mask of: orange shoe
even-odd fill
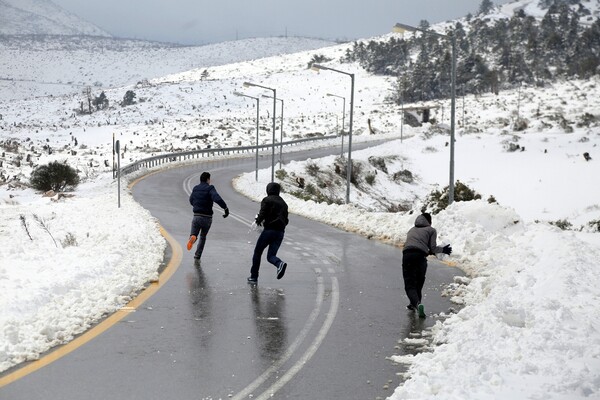
[[[192,249],[193,245],[197,239],[198,238],[194,235],[190,235],[189,242],[188,240],[187,247],[188,251]]]

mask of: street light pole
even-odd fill
[[[345,97],[329,93],[327,93],[326,96],[335,97],[343,99],[343,114],[342,123],[341,142],[341,155],[343,158],[343,150],[344,144],[343,146],[344,139],[345,119],[345,109],[346,101]]]
[[[276,120],[276,89],[248,82],[244,82],[243,85],[245,87],[258,87],[264,89],[273,91],[273,108],[272,129],[273,133],[272,142],[272,155],[271,178],[271,182],[274,182],[275,158],[275,142]]]
[[[281,103],[281,118],[280,135],[279,156],[279,167],[281,170],[282,166],[282,157],[283,129],[283,125],[284,119],[283,121],[284,115],[284,100],[280,98],[275,99],[282,102]],[[264,95],[262,96],[268,98],[273,98],[272,96]]]
[[[454,34],[451,36],[452,48],[451,90],[451,123],[450,154],[450,164],[449,168],[450,170],[449,183],[448,206],[454,202],[455,181],[454,176],[454,163],[455,141],[455,127],[456,85],[456,38]]]
[[[449,182],[448,205],[452,204],[454,200],[455,189],[454,170],[455,131],[455,99],[456,95],[455,91],[456,87],[456,64],[457,60],[456,53],[456,37],[454,33],[451,35],[446,35],[431,31],[418,28],[408,25],[400,23],[396,23],[393,28],[393,31],[401,33],[418,31],[426,34],[430,34],[447,39],[451,40],[452,53],[451,56],[452,60],[451,73],[451,112],[450,135],[450,154],[449,177]]]
[[[316,64],[313,64],[311,69],[318,71],[323,70],[327,70],[343,74],[349,76],[351,79],[351,90],[350,103],[349,136],[348,145],[347,176],[346,203],[349,204],[350,202],[350,188],[352,172],[352,143],[353,121],[354,88],[355,80],[354,74],[324,66]]]
[[[250,98],[256,100],[257,104],[256,128],[256,148],[255,152],[256,154],[255,177],[255,181],[258,181],[258,171],[259,153],[258,155],[259,147],[258,149],[259,143],[259,103],[260,99],[257,97],[255,97],[243,94],[239,92],[234,92],[234,95],[244,97]]]
[[[282,156],[283,138],[283,134],[284,114],[283,116],[284,108],[284,102],[281,98],[281,117],[280,136],[280,141],[279,160],[279,167],[281,170],[282,166]]]

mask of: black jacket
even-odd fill
[[[226,210],[227,206],[226,204],[217,192],[213,185],[209,185],[207,182],[202,182],[194,187],[189,199],[190,203],[193,207],[194,214],[213,215],[213,202],[215,202],[222,208]]]
[[[256,219],[256,223],[260,225],[264,223],[264,228],[268,230],[284,231],[289,221],[288,218],[288,207],[285,201],[279,196],[280,190],[280,184],[272,182],[267,185],[267,192],[268,196],[262,199],[259,213]]]

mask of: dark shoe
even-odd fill
[[[410,304],[406,306],[407,309],[411,311],[416,311],[417,309],[416,307],[411,304]]]
[[[419,304],[417,308],[418,310],[419,319],[420,318],[426,318],[426,315],[424,310],[424,306],[423,304]]]
[[[194,235],[190,235],[189,240],[187,243],[187,247],[188,251],[192,249],[193,245],[197,239],[198,238]]]
[[[281,261],[277,269],[277,279],[281,279],[284,275],[287,267],[287,263]]]
[[[247,281],[250,284],[256,284],[258,279],[257,278],[249,277],[248,276]]]

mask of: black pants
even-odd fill
[[[262,255],[265,249],[268,245],[267,257],[267,261],[277,267],[283,261],[277,257],[277,253],[281,245],[284,238],[284,232],[280,231],[265,229],[258,238],[255,248],[252,260],[251,275],[252,278],[258,278]]]
[[[405,290],[411,305],[415,307],[422,301],[422,291],[425,281],[427,266],[426,254],[424,252],[408,250],[403,252],[402,268],[403,272],[403,277],[405,286]]]

